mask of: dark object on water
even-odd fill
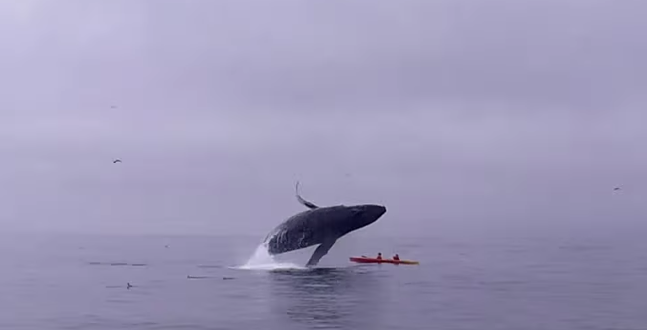
[[[127,289],[131,289],[129,288],[134,287],[129,283],[127,283]]]
[[[231,280],[235,278],[232,277],[223,277],[223,280]]]

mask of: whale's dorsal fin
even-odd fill
[[[299,195],[299,190],[298,192],[299,186],[299,181],[297,181],[296,184],[295,190],[297,199],[299,202],[310,209],[314,209],[318,208],[318,206],[304,199]]]

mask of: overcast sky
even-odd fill
[[[0,223],[5,231],[109,232],[230,234],[245,233],[261,236],[289,216],[304,209],[294,198],[294,182],[301,179],[303,196],[320,205],[378,203],[388,206],[386,216],[366,230],[373,233],[442,234],[443,230],[559,227],[568,224],[581,228],[604,224],[636,225],[647,216],[647,111],[645,107],[647,84],[646,1],[556,0],[289,1],[141,0],[67,1],[0,0]]]

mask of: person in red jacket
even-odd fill
[[[378,253],[378,255],[376,259],[381,260],[382,260],[382,254],[380,253]]]
[[[393,256],[393,260],[399,261],[400,259],[398,254],[395,254],[394,258]]]

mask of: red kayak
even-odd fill
[[[350,261],[358,263],[375,263],[382,264],[380,263],[399,264],[411,264],[411,265],[420,263],[418,261],[404,260],[383,259],[371,258],[363,256],[361,257],[350,257]]]

